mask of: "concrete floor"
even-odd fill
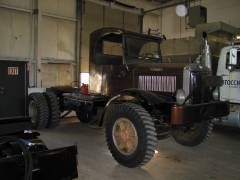
[[[105,129],[90,129],[87,124],[80,123],[76,117],[72,118],[66,118],[62,119],[60,125],[55,129],[44,129],[40,131],[41,135],[40,137],[45,143],[49,149],[58,148],[71,145],[78,142],[78,160],[79,164],[78,169],[79,180],[161,180],[209,180],[240,180],[240,129],[228,128],[229,127],[214,126],[213,132],[208,140],[200,146],[190,148],[182,146],[175,142],[172,137],[164,140],[158,141],[157,151],[158,151],[150,162],[143,167],[131,169],[120,165],[113,159],[106,144],[105,135]]]

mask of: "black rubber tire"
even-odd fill
[[[33,129],[41,129],[46,127],[47,126],[49,113],[47,102],[43,94],[41,93],[30,93],[28,97],[28,113],[29,115],[32,119],[32,125]]]
[[[92,118],[92,113],[86,111],[85,109],[81,108],[77,110],[76,113],[77,116],[80,122],[84,123],[88,123],[91,122]]]
[[[43,94],[47,101],[48,105],[49,113],[48,122],[46,127],[49,128],[55,128],[59,125],[60,119],[60,107],[59,102],[56,95],[54,93],[50,92],[44,92]]]
[[[154,154],[157,146],[156,129],[152,120],[150,116],[145,109],[138,105],[130,103],[125,103],[115,106],[111,111],[107,119],[107,123],[105,129],[106,138],[107,144],[112,155],[117,162],[122,165],[131,168],[142,166],[150,161]],[[121,137],[117,138],[117,135],[122,136],[120,135],[128,133],[127,138],[127,142],[125,142],[125,147],[121,149],[120,146],[122,145],[117,144],[117,141],[121,141]],[[123,122],[125,129],[124,133],[121,133],[118,128],[120,128]],[[129,153],[129,149],[133,151]],[[129,143],[132,145],[128,146],[128,144]],[[135,138],[128,138],[133,137]]]
[[[213,124],[211,120],[207,120],[209,121],[204,121],[199,123],[195,123],[190,129],[185,132],[186,128],[182,128],[175,133],[174,132],[173,137],[176,141],[177,142],[182,145],[192,147],[192,146],[196,146],[204,142],[209,137],[211,133],[213,128]]]

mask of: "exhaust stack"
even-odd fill
[[[202,34],[204,40],[204,44],[202,50],[202,65],[204,65],[208,67],[210,70],[212,75],[212,65],[211,52],[209,44],[208,46],[207,34],[208,33],[204,32]]]

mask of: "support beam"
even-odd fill
[[[36,59],[37,63],[36,66],[37,64],[36,71],[36,81],[37,81],[36,83],[37,87],[42,87],[41,70],[42,72],[41,65],[41,30],[42,14],[42,2],[41,0],[37,0],[37,7],[38,11],[37,18],[37,25],[36,29],[37,33],[36,46]]]

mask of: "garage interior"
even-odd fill
[[[0,84],[1,88],[0,101],[0,118],[23,116],[28,116],[27,97],[32,92],[44,92],[51,87],[73,87],[79,89],[83,83],[89,85],[90,63],[90,34],[97,29],[112,27],[128,31],[162,37],[166,37],[161,46],[163,62],[176,63],[193,63],[200,53],[200,46],[202,42],[201,34],[203,30],[207,32],[213,58],[213,70],[217,71],[217,62],[220,55],[220,50],[231,42],[235,37],[240,42],[240,22],[237,17],[240,6],[240,1],[234,0],[135,0],[128,1],[124,0],[37,0],[0,0]],[[175,142],[174,138],[159,140],[152,160],[143,166],[135,168],[127,168],[117,163],[110,152],[106,140],[104,127],[99,128],[93,127],[87,123],[83,123],[77,118],[75,111],[62,111],[59,125],[54,128],[42,128],[35,130],[40,133],[40,138],[50,150],[77,144],[78,178],[74,179],[161,179],[165,180],[176,179],[199,179],[240,180],[240,120],[239,127],[230,127],[214,122],[213,131],[208,140],[196,147],[186,147]],[[18,62],[26,74],[22,77],[15,76],[7,79],[2,68],[15,66]],[[117,56],[122,47],[110,43],[105,45],[104,51]],[[89,86],[89,91],[94,93],[98,86],[94,83]],[[8,85],[9,90],[4,91],[3,87]],[[195,14],[185,13],[191,9]],[[188,9],[182,9],[182,3]]]

